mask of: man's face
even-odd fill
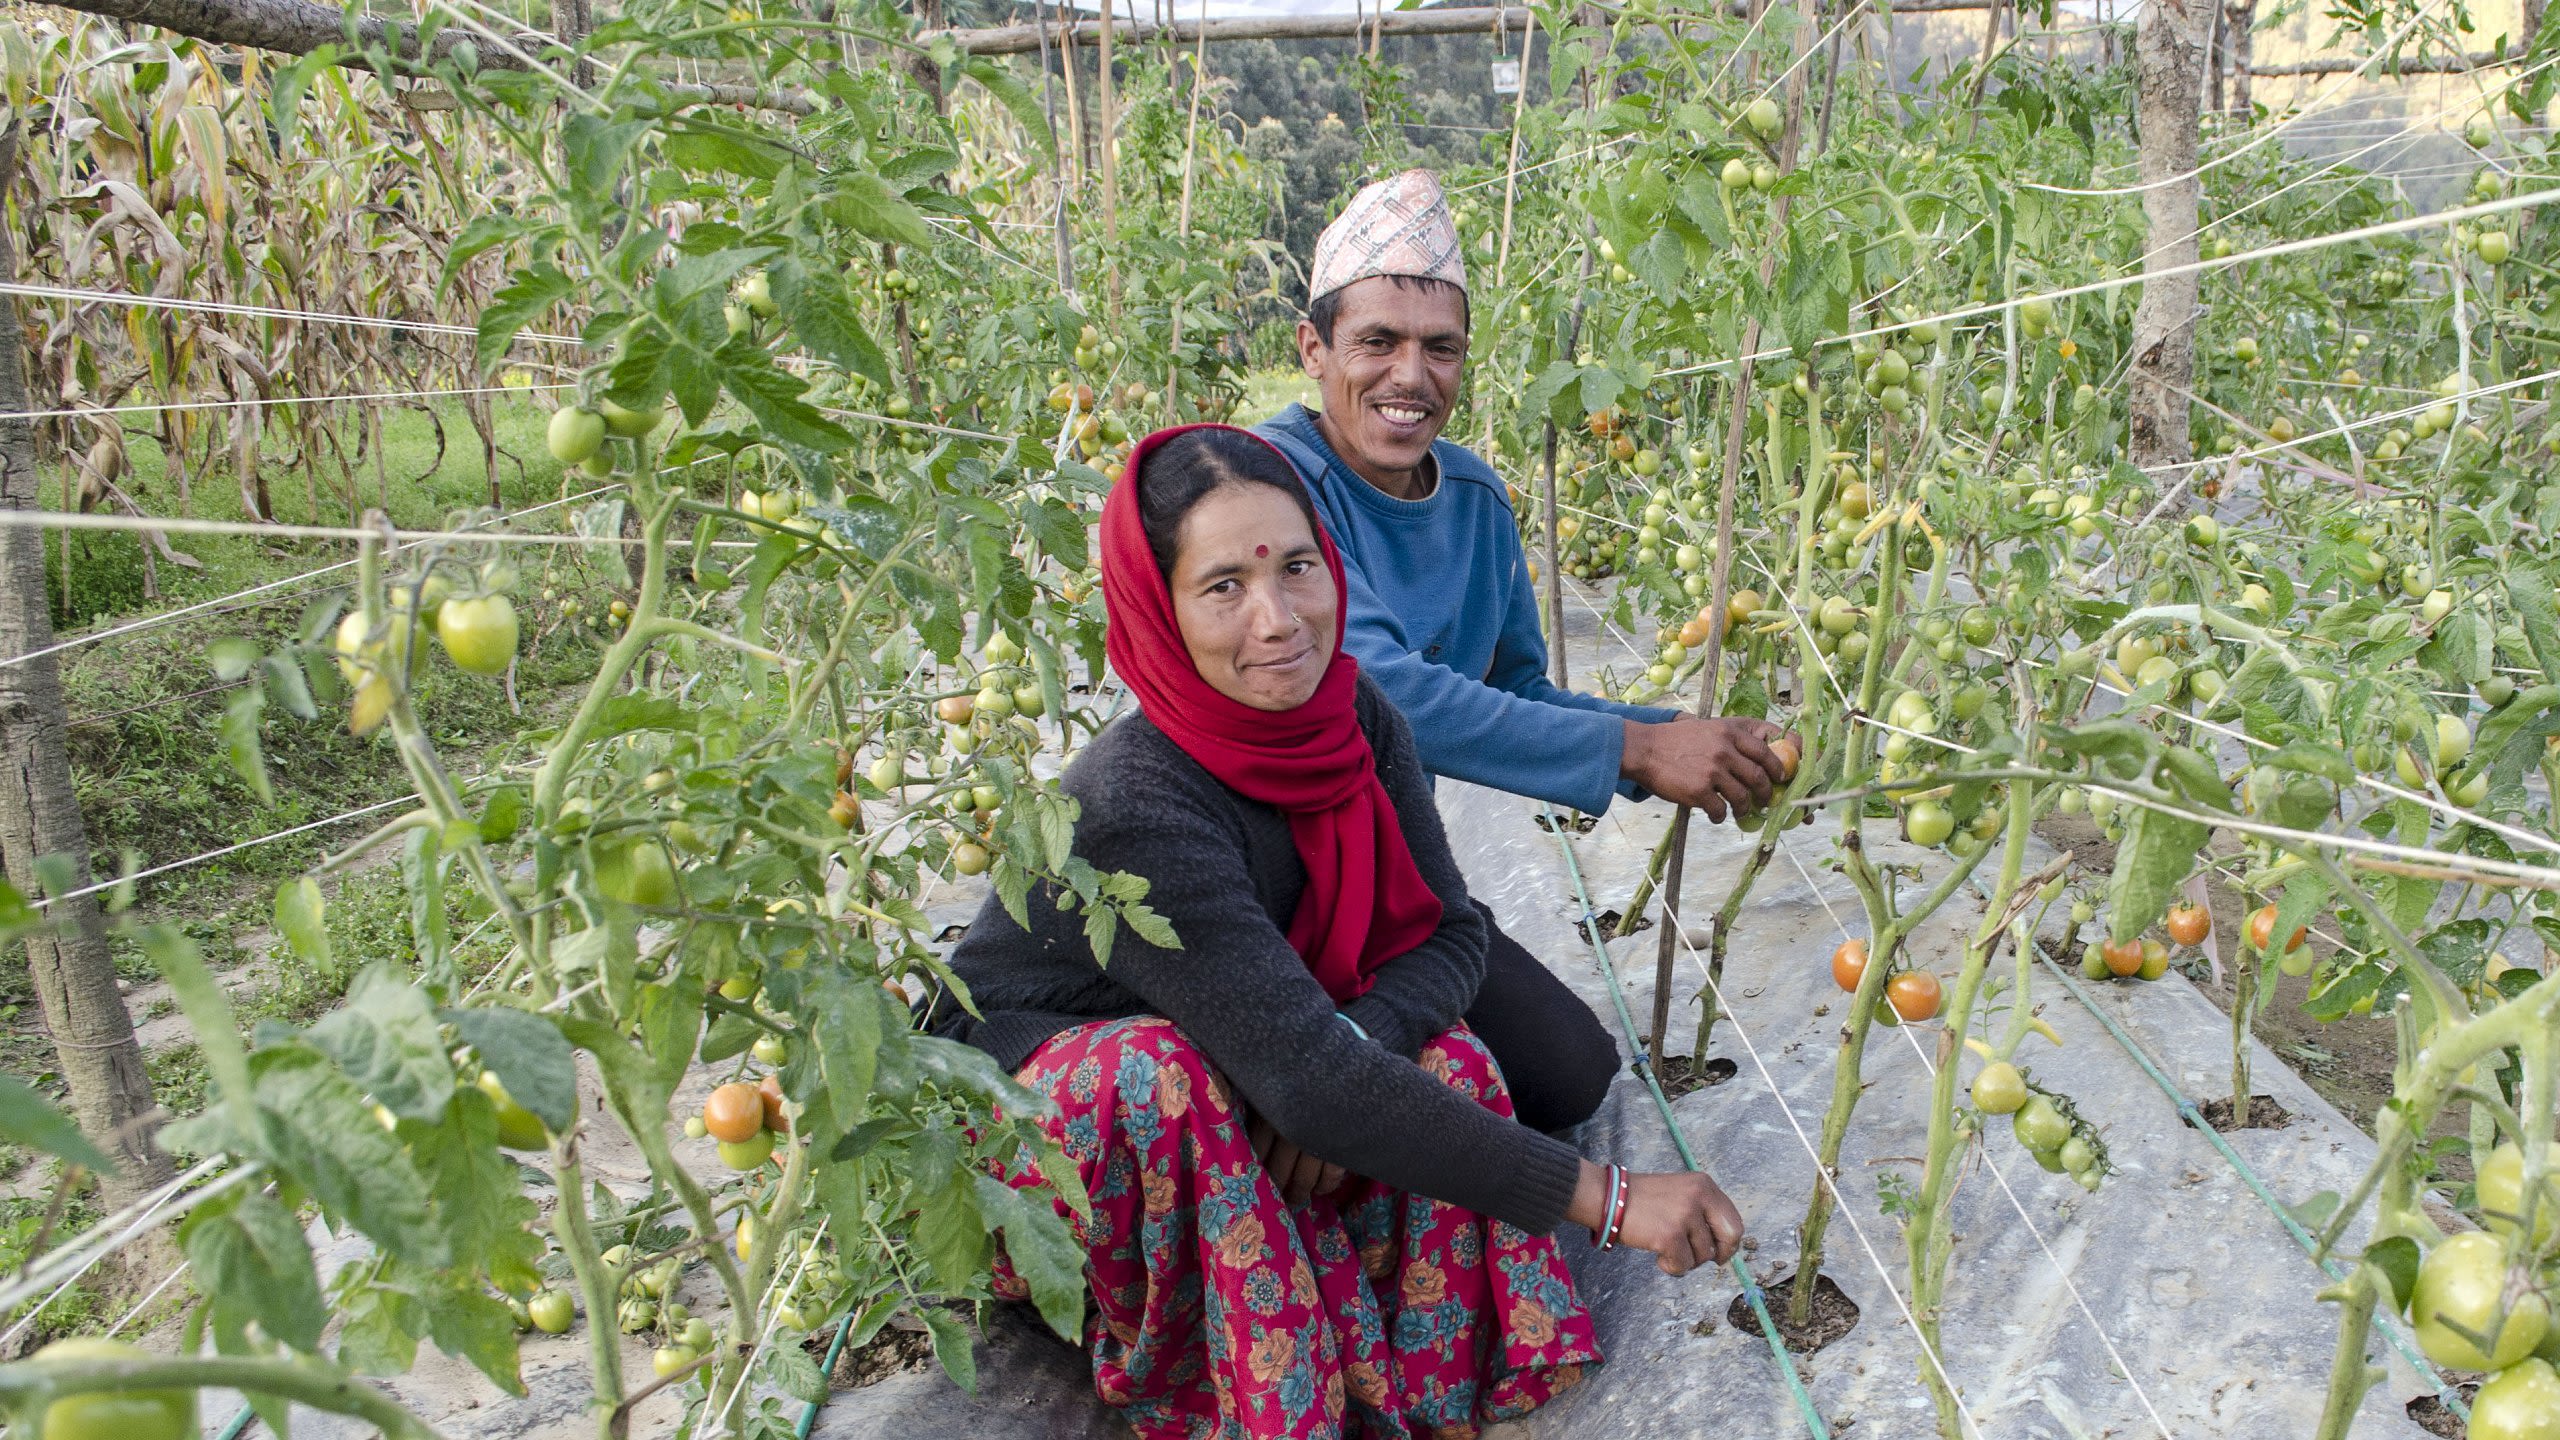
[[[1420,466],[1448,419],[1458,395],[1467,347],[1464,291],[1448,285],[1399,284],[1389,277],[1371,277],[1342,288],[1331,345],[1324,343],[1310,322],[1299,322],[1298,339],[1304,372],[1321,385],[1323,413],[1346,462],[1366,477],[1408,472]]]

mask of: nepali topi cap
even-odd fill
[[[1435,174],[1415,168],[1362,188],[1317,240],[1312,257],[1309,300],[1318,299],[1358,280],[1381,276],[1407,276],[1448,282],[1464,289],[1466,281],[1462,244],[1454,219]]]

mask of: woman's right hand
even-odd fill
[[[1744,1235],[1745,1224],[1736,1206],[1712,1178],[1701,1172],[1629,1173],[1618,1243],[1654,1253],[1663,1272],[1678,1277],[1705,1263],[1723,1264],[1734,1255]],[[1607,1169],[1587,1161],[1568,1219],[1598,1231],[1606,1223]]]

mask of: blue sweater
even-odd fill
[[[1504,484],[1486,462],[1464,447],[1442,439],[1432,447],[1439,480],[1432,494],[1415,502],[1389,496],[1361,478],[1333,452],[1309,410],[1295,404],[1255,430],[1292,459],[1344,558],[1349,580],[1346,647],[1409,719],[1424,767],[1432,772],[1600,814],[1616,795],[1640,793],[1620,780],[1625,719],[1661,723],[1679,712],[1632,706],[1559,688],[1550,681],[1536,594]]]

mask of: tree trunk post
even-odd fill
[[[171,1164],[152,1144],[154,1099],[143,1055],[118,987],[101,913],[94,897],[56,898],[48,909],[57,926],[27,941],[29,969],[79,1124],[118,1163],[119,1173],[101,1179],[111,1205],[135,1198],[169,1179]],[[89,884],[89,841],[64,746],[67,724],[57,659],[46,656],[0,667],[0,858],[10,882],[31,900],[47,892],[37,872],[41,857],[67,859],[72,890]],[[45,592],[41,530],[12,525],[0,531],[0,658],[33,654],[55,643]],[[31,421],[0,419],[0,507],[38,510],[40,480]],[[0,295],[0,411],[16,417],[29,410],[23,333],[14,300]],[[0,194],[16,168],[20,131],[13,125],[0,134]],[[15,276],[14,236],[0,222],[0,276]]]
[[[2199,276],[2194,270],[2159,274],[2195,263],[2199,254],[2197,227],[2200,188],[2196,173],[2202,62],[2218,0],[2154,0],[2143,8],[2137,27],[2135,54],[2140,174],[2147,227],[2146,277],[2134,318],[2130,395],[2130,459],[2147,472],[2186,461],[2191,453],[2188,392],[2193,378]]]

